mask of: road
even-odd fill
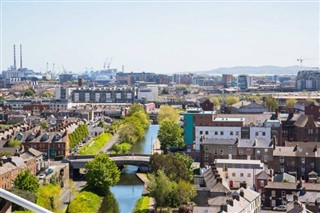
[[[72,190],[74,190],[78,192],[82,190],[86,184],[86,181],[82,180],[78,180],[80,181],[71,181],[69,182],[73,184],[73,186],[67,186],[67,184],[62,188],[62,192],[59,198],[61,202],[59,206],[58,207],[59,210],[63,210],[66,208],[67,208],[69,201],[73,199],[74,197],[74,193],[71,193]]]

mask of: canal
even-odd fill
[[[136,174],[137,167],[133,166],[126,166],[122,171],[120,180],[116,186],[111,187],[111,191],[117,201],[119,208],[120,213],[130,213],[133,209],[136,201],[141,197],[143,190],[144,186],[141,180],[137,178]],[[142,154],[150,154],[154,143],[156,140],[159,128],[159,125],[150,125],[148,129],[145,134],[144,139],[136,143],[131,149],[131,153]]]

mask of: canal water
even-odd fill
[[[117,201],[120,213],[130,213],[133,209],[136,201],[140,198],[143,191],[144,186],[141,180],[137,178],[136,174],[137,167],[133,166],[126,166],[122,171],[120,180],[116,186],[111,187],[111,191]],[[150,154],[154,143],[156,140],[159,128],[159,125],[150,125],[148,129],[145,134],[144,139],[136,143],[132,148],[130,153],[143,154]]]

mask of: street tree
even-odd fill
[[[211,98],[210,96],[210,101],[213,102],[214,106],[214,109],[219,109],[220,107],[220,102],[218,98],[219,97],[213,96]]]
[[[172,106],[168,105],[162,105],[159,110],[157,120],[158,118],[158,123],[160,123],[166,119],[168,119],[172,121],[177,122],[179,121],[179,114],[178,110],[174,109]]]
[[[30,171],[30,170],[27,169],[19,173],[14,181],[14,187],[21,190],[29,191],[35,193],[36,193],[39,188],[39,182],[36,176],[32,175]]]
[[[175,121],[174,121],[166,119],[160,123],[160,128],[158,134],[158,138],[160,142],[160,148],[165,152],[163,153],[167,153],[170,148],[173,147],[181,148],[184,147],[184,142],[183,137],[182,135],[183,131],[179,124]]]
[[[227,106],[230,106],[240,101],[238,97],[236,96],[229,96],[226,98],[226,102]]]
[[[91,161],[85,164],[86,172],[86,177],[87,185],[97,190],[97,192],[103,194],[101,195],[105,195],[109,190],[109,186],[114,186],[120,179],[120,172],[115,162],[111,160],[107,154],[99,154],[95,156],[95,158]]]
[[[285,107],[286,105],[286,109],[288,112],[289,109],[294,107],[294,106],[297,101],[296,99],[287,99],[286,102]]]
[[[278,104],[276,99],[270,95],[268,97],[267,95],[264,99],[265,103],[268,108],[269,112],[270,110],[271,112],[276,110],[277,108],[278,110]]]
[[[306,100],[310,102],[311,102],[315,105],[318,106],[319,105],[317,101],[314,99],[309,98],[309,99]]]
[[[46,98],[50,98],[55,96],[55,94],[51,91],[47,91],[43,93],[42,96],[42,97]]]

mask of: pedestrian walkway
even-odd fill
[[[119,135],[117,134],[116,134],[101,148],[100,152],[106,153],[110,153],[111,151],[112,146],[116,143],[117,143],[119,139]]]

